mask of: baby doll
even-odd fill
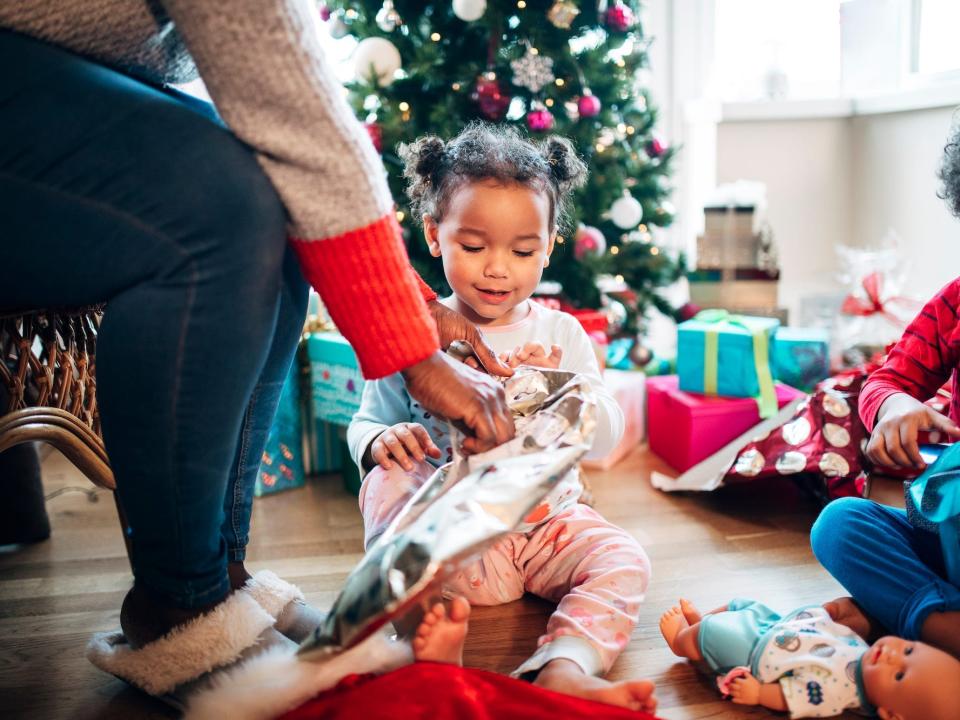
[[[849,709],[888,720],[960,720],[960,660],[931,646],[891,636],[884,637],[870,645],[843,623],[834,603],[799,608],[784,616],[753,600],[737,599],[703,616],[685,599],[662,615],[659,628],[672,651],[679,656],[706,663],[713,672],[728,676],[717,683],[738,704],[757,705],[790,713],[790,717],[833,717]]]

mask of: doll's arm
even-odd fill
[[[730,687],[730,696],[735,703],[749,705],[760,705],[778,711],[787,711],[788,707],[780,683],[762,683],[749,673],[732,681]]]

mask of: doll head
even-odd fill
[[[432,256],[442,258],[446,279],[456,295],[457,309],[478,325],[507,324],[517,319],[514,312],[534,291],[548,262],[572,191],[584,183],[587,169],[567,140],[553,136],[537,144],[521,136],[515,129],[474,123],[448,142],[432,135],[400,148],[413,209],[423,220],[425,238]]]
[[[960,661],[949,654],[924,643],[888,636],[877,640],[864,655],[861,662],[863,689],[868,701],[876,707],[878,716],[883,720],[955,720],[960,717]]]

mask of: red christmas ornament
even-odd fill
[[[489,120],[498,121],[503,118],[511,101],[510,97],[502,93],[498,80],[486,78],[482,76],[477,79],[475,90],[472,97],[478,104],[482,115]]]
[[[645,148],[648,156],[651,158],[659,158],[666,152],[668,145],[661,137],[654,135],[647,143]]]
[[[543,132],[548,131],[553,127],[554,121],[554,116],[545,108],[537,108],[530,111],[525,118],[529,129],[535,132]]]
[[[579,98],[577,102],[578,110],[580,117],[587,118],[594,117],[598,115],[601,109],[601,101],[596,97],[588,92]]]
[[[378,123],[372,122],[368,122],[363,125],[367,131],[374,146],[378,153],[382,153],[382,128]]]
[[[635,22],[635,17],[630,7],[618,1],[611,6],[605,13],[604,20],[608,28],[616,32],[625,32],[631,28]]]

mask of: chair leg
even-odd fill
[[[133,572],[133,566],[132,545],[129,525],[126,518],[118,493],[112,492],[116,506],[129,564]]]

